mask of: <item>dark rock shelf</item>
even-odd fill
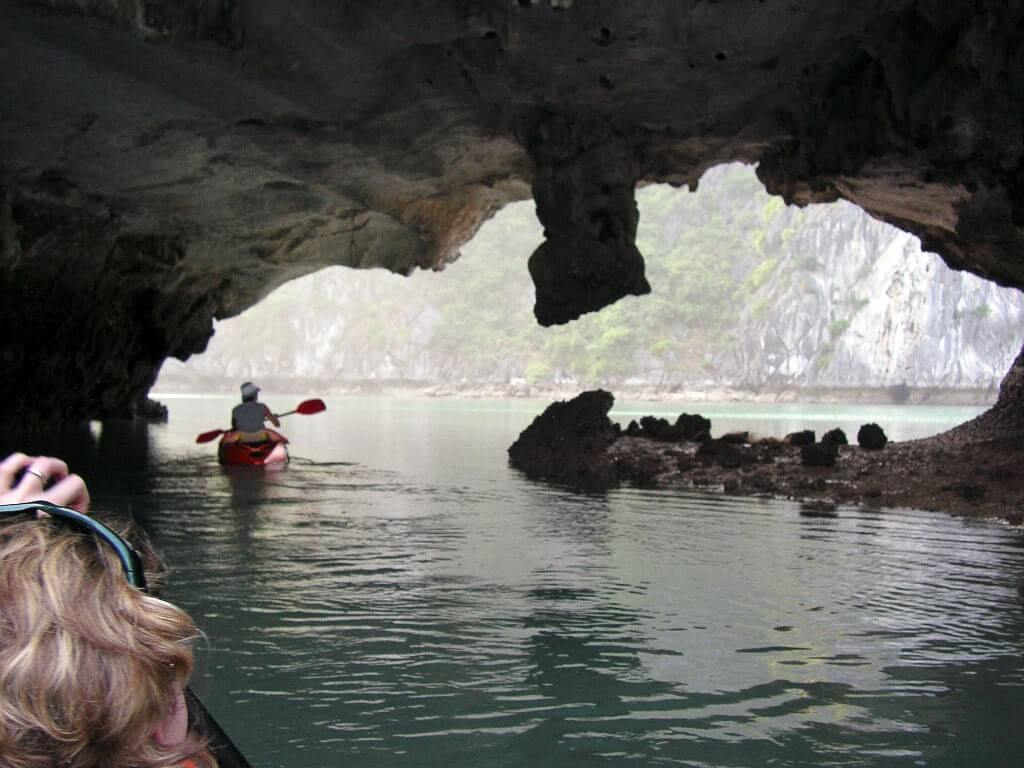
[[[835,505],[860,503],[878,507],[900,507],[941,511],[962,516],[1000,518],[1018,526],[1024,519],[1024,429],[1012,437],[985,435],[985,424],[973,422],[933,438],[869,447],[844,445],[834,433],[828,441],[816,442],[805,433],[795,433],[784,440],[766,439],[749,442],[740,433],[713,439],[705,432],[692,439],[673,439],[643,434],[638,430],[621,432],[605,416],[614,402],[608,392],[587,392],[570,401],[552,404],[521,436],[509,450],[510,463],[531,477],[591,491],[606,490],[626,483],[644,487],[712,489],[731,494],[814,502],[817,510],[831,510]]]

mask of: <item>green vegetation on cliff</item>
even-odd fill
[[[629,298],[565,326],[541,329],[532,317],[533,290],[525,263],[543,237],[530,203],[511,205],[488,222],[444,273],[418,273],[407,279],[379,271],[328,270],[288,284],[237,319],[221,323],[207,353],[184,366],[170,362],[161,379],[162,388],[215,385],[220,379],[305,380],[322,385],[369,380],[472,386],[515,381],[585,387],[633,382],[653,387],[709,385],[820,384],[850,374],[850,385],[890,385],[894,374],[879,373],[878,382],[865,381],[857,359],[876,353],[870,314],[921,312],[930,304],[949,304],[945,293],[915,303],[879,293],[876,262],[884,252],[907,272],[899,284],[917,286],[923,268],[952,279],[936,257],[911,254],[904,234],[873,221],[850,205],[792,208],[766,193],[749,166],[731,165],[709,171],[696,193],[657,184],[637,190],[641,217],[637,244],[645,257],[652,294]],[[957,274],[947,292],[965,294],[942,322],[970,323],[971,333],[1007,336],[997,350],[978,350],[978,357],[989,359],[993,370],[974,380],[941,381],[942,372],[922,384],[938,386],[986,385],[1003,374],[1022,342],[1002,327],[1019,328],[1022,304],[1018,294],[993,298],[994,286]]]

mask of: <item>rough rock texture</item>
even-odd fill
[[[719,440],[708,441],[695,450],[692,446],[624,436],[609,447],[609,457],[618,469],[619,479],[632,482],[639,473],[644,486],[699,488],[728,494],[797,500],[808,503],[811,514],[837,514],[836,504],[862,504],[873,507],[927,509],[968,517],[1003,519],[1014,526],[1024,523],[1024,474],[1021,449],[1004,442],[964,442],[953,446],[945,436],[901,443],[889,443],[884,451],[870,451],[854,446],[817,443],[797,447],[774,439],[746,445],[726,444]]]
[[[858,503],[876,507],[929,509],[970,517],[997,518],[1016,526],[1024,523],[1024,431],[993,438],[991,427],[973,422],[936,437],[886,445],[884,449],[844,445],[834,438],[820,442],[749,438],[749,433],[739,432],[699,441],[668,440],[637,429],[621,431],[606,416],[613,402],[612,394],[599,390],[584,393],[571,401],[554,403],[524,431],[509,450],[511,464],[533,478],[601,491],[627,483],[643,487],[680,487],[722,491],[728,494],[797,500],[808,503],[808,514],[838,514],[834,505]],[[792,435],[806,436],[813,433],[803,430]],[[990,418],[997,408],[980,418]]]
[[[636,436],[671,442],[691,441],[699,441],[707,438],[710,434],[711,422],[701,416],[682,413],[674,423],[669,423],[666,419],[652,416],[643,416],[638,425],[632,421],[626,431],[627,435]]]
[[[784,439],[785,444],[796,446],[804,446],[814,444],[816,439],[815,431],[811,430],[803,430],[793,433],[787,434]]]
[[[833,466],[839,454],[838,444],[823,441],[806,445],[800,447],[800,456],[802,464],[808,466]]]
[[[3,417],[40,422],[131,411],[141,401],[163,355],[186,356],[205,347],[212,318],[234,315],[286,280],[331,264],[407,271],[442,267],[496,208],[533,193],[548,238],[530,260],[541,324],[559,323],[649,288],[633,238],[638,223],[632,189],[645,180],[693,184],[708,167],[728,160],[756,161],[768,189],[798,203],[846,198],[874,215],[913,232],[950,264],[1007,285],[1024,286],[1024,108],[1024,7],[1002,1],[882,0],[870,3],[559,0],[397,0],[382,4],[353,0],[11,0],[0,7],[0,218],[6,293],[4,358]],[[44,392],[28,373],[37,367],[55,375]]]
[[[999,396],[995,405],[990,409],[976,418],[942,436],[948,445],[952,446],[993,440],[1004,444],[1010,449],[1024,454],[1024,349],[1014,362],[1001,384]]]
[[[220,324],[206,351],[184,363],[169,360],[161,370],[158,389],[208,391],[223,384],[217,379],[262,380],[271,388],[302,392],[334,386],[386,385],[394,381],[445,391],[489,391],[499,396],[535,388],[542,399],[559,399],[550,389],[565,385],[563,396],[599,386],[602,373],[620,377],[603,383],[625,398],[648,399],[641,393],[743,386],[764,396],[791,388],[892,389],[875,395],[898,402],[940,397],[936,388],[992,390],[982,396],[994,403],[1001,380],[1024,344],[1024,293],[945,266],[935,254],[921,252],[919,240],[843,202],[799,209],[767,194],[750,166],[729,163],[706,172],[696,193],[652,184],[637,191],[640,219],[637,237],[658,295],[627,302],[611,313],[591,314],[565,328],[524,328],[535,293],[525,262],[544,237],[531,200],[510,204],[484,225],[462,251],[463,257],[441,275],[421,271],[405,278],[376,270],[326,269],[278,288],[273,300]],[[596,365],[584,345],[599,346],[604,327],[615,324],[622,333],[611,365]],[[583,342],[560,354],[558,339],[571,336]],[[388,317],[392,322],[366,333],[374,317]],[[724,236],[733,237],[711,256],[706,248]],[[682,323],[680,317],[707,317],[705,324]],[[694,301],[712,312],[694,316]],[[708,269],[685,269],[695,259]],[[491,344],[471,344],[485,335]]]
[[[839,428],[835,428],[822,435],[821,442],[824,444],[829,444],[837,446],[848,445],[849,443],[845,432]]]
[[[619,438],[620,430],[607,416],[614,402],[612,394],[601,389],[582,393],[571,400],[553,403],[524,430],[508,450],[510,464],[523,471],[530,477],[586,488],[606,488],[620,482],[614,462],[609,458],[608,447]]]
[[[880,426],[874,423],[869,423],[861,426],[858,431],[857,436],[858,445],[862,448],[868,450],[881,450],[886,446],[888,439],[883,430]]]
[[[146,395],[161,363],[168,355],[186,355],[195,350],[186,341],[208,336],[213,293],[200,287],[201,277],[191,281],[182,266],[186,247],[179,237],[131,232],[108,206],[81,194],[58,176],[44,177],[42,188],[21,189],[0,202],[0,228],[8,261],[0,276],[0,289],[5,297],[5,332],[0,342],[0,397],[7,429],[31,426],[43,407],[50,422],[72,422],[86,415],[98,418],[152,414]]]
[[[741,348],[734,360],[723,361],[721,375],[757,387],[800,381],[804,386],[843,387],[866,385],[900,387],[911,381],[917,387],[931,385],[995,389],[1021,346],[1024,316],[1020,293],[945,267],[912,236],[864,215],[853,205],[841,203],[798,212],[805,226],[784,223],[780,261],[742,311]]]

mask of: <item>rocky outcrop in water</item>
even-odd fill
[[[606,416],[614,401],[610,393],[599,390],[553,404],[526,429],[509,449],[510,463],[532,479],[557,483],[592,492],[610,489],[625,483],[640,487],[692,488],[729,494],[804,501],[815,516],[834,514],[838,504],[929,509],[971,517],[1000,518],[1015,526],[1024,523],[1024,421],[1009,430],[1003,425],[1003,438],[994,439],[991,426],[983,422],[1002,412],[998,406],[973,422],[936,437],[899,443],[889,443],[881,426],[871,423],[860,427],[857,446],[847,445],[840,429],[829,430],[818,443],[810,429],[790,434],[783,440],[753,437],[749,432],[737,432],[713,438],[705,431],[701,440],[665,439],[662,425],[651,431],[637,427],[621,431]],[[1015,408],[1003,416],[1020,414]]]
[[[693,441],[697,442],[707,439],[710,435],[711,421],[697,414],[682,413],[673,423],[664,418],[651,416],[643,416],[639,422],[631,421],[625,431],[626,435],[632,437],[641,437],[668,442]]]
[[[267,0],[257,3],[144,0],[33,0],[0,7],[2,262],[7,273],[5,327],[19,329],[4,347],[3,360],[30,360],[46,342],[44,368],[67,371],[42,393],[21,363],[5,367],[4,420],[41,423],[130,411],[141,401],[164,355],[187,355],[205,347],[213,319],[234,315],[285,281],[331,264],[400,271],[444,266],[486,218],[507,202],[533,195],[549,237],[531,260],[540,323],[559,323],[649,287],[637,247],[633,190],[639,182],[693,183],[711,166],[731,160],[756,161],[768,189],[798,203],[843,198],[915,234],[950,264],[1006,285],[1024,286],[1024,140],[1019,129],[1024,105],[1023,8],[997,0],[963,4],[924,0],[888,0],[878,3],[614,3],[475,0],[427,4],[414,0],[376,4],[353,0]],[[53,275],[56,296],[75,296],[79,306],[67,323],[82,334],[54,327],[50,312],[23,308],[51,295],[32,276]],[[102,276],[83,285],[77,274]]]
[[[881,450],[886,446],[888,439],[883,430],[879,425],[872,423],[861,425],[857,435],[857,441],[859,446],[867,450]]]
[[[838,444],[823,441],[806,445],[800,447],[800,457],[802,465],[811,466],[833,466],[838,458],[839,451]]]
[[[571,400],[553,403],[524,430],[508,450],[510,464],[524,472],[528,477],[556,482],[584,488],[605,488],[618,484],[618,472],[608,453],[608,447],[618,439],[621,430],[607,416],[614,402],[612,394],[601,389],[582,393]]]

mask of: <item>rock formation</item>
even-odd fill
[[[591,492],[601,492],[622,485],[696,488],[733,494],[802,501],[813,512],[835,513],[836,505],[858,503],[878,507],[927,509],[963,516],[1001,519],[1012,525],[1024,524],[1024,474],[1021,461],[1024,430],[1020,421],[994,428],[987,421],[1019,416],[1019,408],[1005,413],[999,404],[976,420],[943,434],[925,439],[891,443],[878,424],[864,424],[858,432],[858,446],[849,446],[841,429],[828,430],[819,443],[810,429],[789,434],[783,440],[753,437],[749,432],[735,432],[710,438],[711,422],[695,441],[665,436],[670,422],[646,417],[624,430],[606,416],[615,401],[609,391],[586,391],[571,400],[553,403],[524,430],[509,450],[509,464],[533,479],[557,483]],[[1021,384],[1020,373],[1024,366],[1015,366],[1001,394]],[[704,417],[682,414],[677,422],[691,422]]]
[[[611,393],[601,390],[583,392],[572,400],[553,403],[526,428],[508,450],[510,464],[522,470],[529,477],[590,489],[604,489],[616,485],[620,479],[615,463],[609,456],[608,448],[619,438],[620,430],[607,416],[615,400]]]
[[[641,182],[694,183],[708,167],[731,160],[755,161],[768,190],[800,203],[844,198],[918,236],[950,264],[1005,285],[1024,286],[1024,108],[1024,7],[999,0],[953,3],[936,0],[879,0],[876,4],[688,1],[452,0],[448,2],[332,0],[11,0],[0,8],[0,228],[5,296],[2,409],[9,425],[131,413],[143,399],[162,359],[203,350],[214,319],[236,314],[287,280],[331,264],[392,269],[442,268],[487,217],[507,202],[533,195],[548,238],[530,260],[540,324],[561,323],[649,287],[634,239],[638,219],[632,190]]]
[[[857,434],[857,441],[859,446],[867,450],[882,450],[889,440],[880,426],[874,423],[869,423],[861,426]]]
[[[205,352],[183,363],[168,359],[155,386],[162,392],[234,390],[240,380],[261,380],[271,389],[302,392],[361,387],[437,387],[430,392],[474,391],[509,396],[610,387],[621,397],[731,387],[765,398],[790,389],[816,387],[827,396],[839,390],[896,402],[939,398],[946,387],[994,401],[1001,380],[1024,344],[1024,294],[964,272],[950,270],[936,255],[922,252],[918,240],[844,202],[797,209],[766,193],[751,167],[736,162],[709,170],[695,193],[659,184],[637,190],[640,218],[637,239],[658,297],[636,299],[556,328],[529,327],[535,292],[525,262],[543,238],[531,200],[510,204],[481,227],[458,261],[440,274],[420,271],[406,278],[379,270],[326,269],[286,284],[256,308],[220,324]]]

